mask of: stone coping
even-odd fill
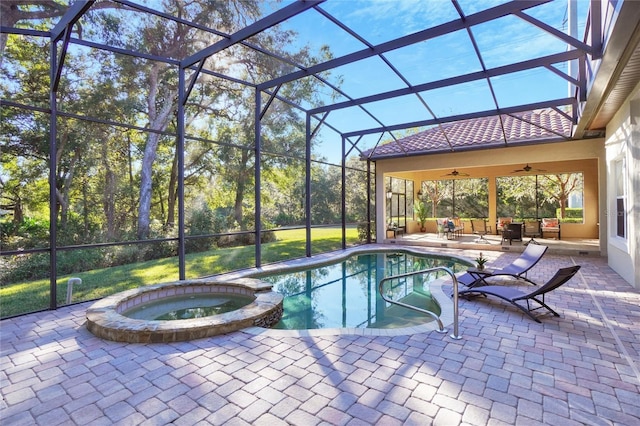
[[[87,328],[96,336],[109,340],[133,343],[175,342],[197,339],[231,332],[254,326],[269,327],[278,322],[282,316],[283,308],[283,296],[271,290],[271,284],[256,279],[246,278],[239,278],[224,282],[205,280],[188,280],[152,285],[129,290],[109,296],[94,303],[86,312]],[[201,318],[178,320],[143,320],[129,318],[121,314],[126,310],[147,302],[163,298],[191,294],[228,294],[250,296],[255,298],[253,302],[239,309],[225,313]]]

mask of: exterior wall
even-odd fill
[[[608,255],[609,266],[636,288],[640,288],[640,221],[640,84],[633,91],[611,121],[607,125],[607,137],[605,145],[607,170],[608,176],[606,206],[609,213],[607,217],[609,231],[607,235]],[[626,182],[626,203],[627,223],[626,238],[618,237],[616,231],[616,182],[621,179]],[[614,162],[624,158],[626,165],[626,176],[614,176]]]
[[[590,139],[586,140],[462,152],[383,160],[376,161],[378,205],[378,235],[384,235],[381,230],[386,222],[384,176],[391,175],[420,182],[421,180],[442,179],[442,175],[454,169],[463,169],[473,177],[488,177],[491,191],[489,203],[489,222],[496,223],[495,191],[494,178],[501,176],[513,176],[512,171],[528,163],[537,168],[544,169],[546,173],[582,172],[584,176],[584,224],[562,224],[562,238],[600,238],[602,255],[606,253],[606,223],[601,222],[605,208],[600,208],[604,200],[603,192],[605,179],[605,156],[603,139]]]

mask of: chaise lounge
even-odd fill
[[[472,270],[465,273],[458,277],[458,282],[470,288],[484,284],[487,284],[486,279],[491,277],[500,276],[510,276],[524,280],[534,285],[537,284],[526,277],[527,272],[537,264],[543,256],[547,250],[549,246],[529,244],[519,257],[510,264],[501,269],[486,269],[482,271]]]
[[[505,286],[482,286],[463,290],[458,293],[462,296],[472,294],[492,295],[500,298],[508,302],[517,307],[538,323],[542,322],[538,318],[533,315],[532,311],[543,308],[551,312],[554,316],[559,317],[559,314],[551,308],[545,302],[545,294],[559,287],[567,282],[577,273],[581,266],[577,265],[559,269],[553,277],[547,282],[530,293],[526,293],[516,288]],[[530,303],[534,301],[541,306],[532,308]],[[517,302],[526,301],[526,306]]]

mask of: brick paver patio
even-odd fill
[[[105,341],[92,336],[83,326],[87,303],[1,321],[0,422],[4,425],[101,425],[166,424],[311,425],[322,424],[439,425],[534,424],[575,425],[640,425],[640,294],[608,267],[604,258],[546,255],[530,276],[538,283],[548,279],[558,268],[576,263],[583,266],[577,277],[550,295],[549,304],[561,314],[560,319],[546,314],[539,325],[508,304],[481,297],[460,302],[460,341],[436,332],[397,336],[365,336],[343,335],[301,337],[271,330],[260,334],[241,332],[196,341],[168,344],[128,344]],[[488,252],[496,267],[508,263],[517,253]],[[478,253],[458,251],[471,258]]]

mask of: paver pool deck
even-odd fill
[[[368,425],[453,425],[546,424],[563,425],[640,425],[640,294],[607,266],[605,258],[546,255],[528,276],[537,282],[547,281],[559,267],[579,264],[583,267],[572,280],[549,295],[548,302],[561,316],[544,315],[540,325],[512,306],[493,298],[460,299],[460,341],[436,332],[396,335],[391,330],[378,336],[346,334],[308,336],[270,329],[260,333],[243,331],[187,342],[160,344],[128,344],[101,340],[90,333],[84,326],[87,303],[0,321],[0,425],[165,425],[227,424],[232,425]],[[510,252],[486,252],[493,266],[505,266],[518,255]],[[477,250],[453,250],[449,252],[473,258]]]

